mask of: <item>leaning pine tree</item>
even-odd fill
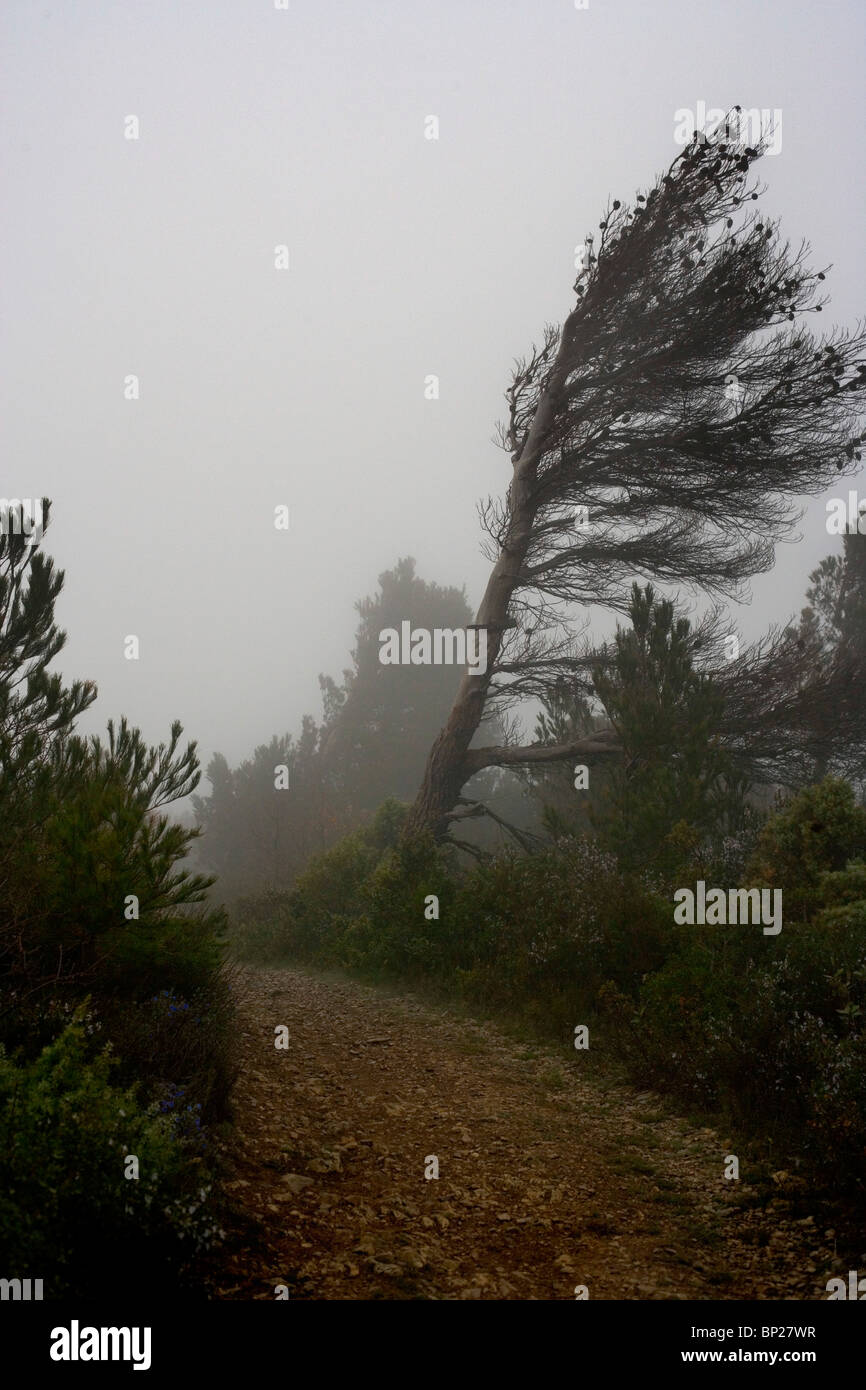
[[[576,649],[572,625],[575,606],[599,605],[625,613],[635,576],[731,598],[750,577],[772,567],[775,544],[798,517],[797,497],[821,493],[840,472],[856,472],[860,458],[859,393],[866,385],[863,333],[838,333],[819,341],[803,326],[803,316],[823,310],[819,286],[826,273],[808,268],[804,243],[796,253],[754,205],[765,190],[750,179],[750,168],[767,146],[744,147],[726,124],[709,136],[700,135],[631,209],[614,199],[600,222],[597,248],[588,237],[574,305],[560,329],[546,328],[542,345],[515,368],[500,443],[512,455],[513,475],[505,501],[488,500],[481,509],[493,566],[475,623],[487,636],[487,671],[463,678],[448,719],[435,742],[406,829],[444,835],[453,821],[481,810],[460,796],[465,783],[484,767],[531,765],[617,752],[614,731],[601,731],[563,745],[472,747],[481,719],[525,698],[546,698],[564,677],[587,689],[589,657]]]

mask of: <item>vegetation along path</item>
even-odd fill
[[[274,1299],[276,1286],[285,1284],[292,1299],[574,1299],[581,1284],[593,1299],[820,1299],[834,1267],[833,1240],[808,1216],[795,1219],[786,1200],[758,1204],[747,1180],[724,1181],[725,1137],[676,1116],[657,1096],[588,1076],[580,1058],[508,1040],[491,1024],[474,1022],[406,995],[395,997],[353,982],[289,969],[247,969],[238,976],[242,1054],[228,1190],[240,1218],[232,1223],[214,1290],[216,1298]],[[288,1028],[288,1049],[275,1048],[275,1028]]]

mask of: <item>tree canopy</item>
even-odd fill
[[[538,763],[580,755],[610,754],[618,740],[595,733],[570,745],[472,746],[481,719],[529,697],[547,697],[564,674],[588,689],[590,653],[575,642],[575,610],[593,605],[626,612],[634,578],[696,590],[714,598],[739,596],[747,580],[772,566],[775,542],[791,530],[804,497],[822,492],[839,473],[856,471],[861,457],[860,394],[866,384],[863,332],[835,331],[818,339],[805,324],[823,311],[825,270],[809,268],[805,243],[794,251],[777,224],[755,206],[764,190],[751,176],[766,144],[749,147],[724,126],[694,141],[632,206],[613,198],[588,244],[574,288],[576,302],[560,328],[547,326],[540,346],[516,364],[500,438],[511,457],[512,477],[506,495],[481,506],[492,569],[475,621],[488,635],[488,669],[484,675],[465,674],[447,724],[433,745],[408,828],[445,832],[465,780],[482,767]],[[800,714],[777,688],[751,708],[740,684],[740,718],[760,716],[767,761],[776,757]]]

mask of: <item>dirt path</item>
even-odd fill
[[[582,1077],[581,1059],[508,1041],[491,1025],[475,1023],[420,1003],[409,994],[397,999],[357,984],[289,970],[247,970],[239,979],[243,1069],[236,1093],[237,1138],[228,1189],[248,1223],[242,1238],[236,1231],[222,1259],[216,1297],[274,1300],[276,1284],[287,1285],[291,1299],[574,1299],[576,1285],[585,1285],[592,1299],[819,1299],[834,1265],[832,1243],[809,1217],[794,1222],[783,1199],[769,1209],[750,1206],[748,1184],[723,1179],[724,1137],[670,1114],[657,1096]],[[289,1050],[274,1048],[275,1027],[289,1028]],[[432,1156],[438,1158],[439,1179],[424,1177]]]

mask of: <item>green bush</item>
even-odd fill
[[[340,922],[347,928],[363,909],[363,886],[384,855],[397,844],[406,809],[402,804],[391,799],[383,804],[370,824],[339,841],[336,845],[312,859],[289,893],[269,893],[237,902],[231,943],[240,959],[267,961],[291,958],[327,965],[345,963],[338,945],[342,933]]]
[[[315,860],[291,894],[245,902],[235,938],[241,952],[267,958],[284,957],[409,980],[424,979],[456,990],[465,998],[491,1008],[516,1010],[537,1018],[550,1029],[561,1030],[578,1005],[591,1010],[599,985],[612,978],[634,994],[644,974],[661,964],[672,927],[671,907],[646,884],[623,879],[613,858],[586,839],[563,840],[553,849],[533,856],[506,854],[459,873],[451,852],[425,838],[375,849],[368,832],[359,832]],[[439,918],[431,917],[427,901],[432,895],[439,899]],[[563,1004],[561,1018],[554,1004],[555,997]]]
[[[849,860],[862,857],[866,851],[866,810],[856,804],[853,788],[842,780],[829,777],[818,784],[805,788],[778,813],[770,818],[759,835],[754,855],[749,866],[751,881],[782,888],[786,921],[799,919],[810,920],[816,908],[821,905],[821,885],[824,874],[844,871]]]
[[[230,1112],[230,1093],[238,1070],[235,1053],[233,983],[231,971],[223,966],[203,987],[186,997],[179,991],[164,989],[147,1000],[123,1006],[102,1003],[94,1015],[99,1038],[109,1041],[117,1057],[117,1084],[139,1083],[141,1094],[147,1101],[159,1101],[180,1088],[199,1109],[203,1124],[226,1121]]]
[[[10,870],[19,886],[18,921],[23,928],[19,955],[8,960],[9,977],[33,985],[69,981],[80,997],[82,986],[94,997],[142,1000],[164,988],[175,988],[187,995],[204,986],[221,964],[225,914],[205,905],[211,879],[190,873],[182,864],[195,834],[155,809],[196,783],[198,770],[194,744],[179,752],[180,724],[173,725],[170,743],[151,749],[123,719],[117,728],[110,722],[107,742],[69,735],[61,751],[62,767],[46,797],[37,841],[16,854]]]
[[[108,1297],[122,1269],[124,1288],[154,1295],[166,1281],[170,1287],[219,1236],[218,1224],[209,1207],[210,1179],[196,1139],[197,1127],[171,1113],[171,1107],[142,1109],[133,1089],[115,1089],[109,1078],[114,1062],[106,1052],[90,1057],[88,1010],[82,1005],[62,1033],[33,1061],[18,1066],[0,1049],[0,1249],[6,1276],[43,1278],[46,1296]],[[125,1155],[138,1157],[140,1178],[125,1178]]]
[[[344,965],[412,980],[421,977],[436,978],[447,958],[453,921],[451,908],[455,898],[456,887],[447,852],[436,846],[431,838],[422,837],[386,850],[361,887],[360,914],[354,922],[343,925],[338,960]],[[430,916],[436,907],[426,899],[438,897],[438,917]]]
[[[845,869],[821,873],[816,896],[818,901],[826,908],[837,906],[850,906],[859,903],[866,903],[866,863],[861,859],[850,860]]]
[[[810,1168],[827,1187],[863,1194],[866,1108],[864,1010],[866,1003],[866,903],[825,911],[814,924],[786,924],[779,939],[756,935],[754,927],[689,928],[664,966],[645,981],[636,1004],[613,992],[606,999],[606,1015],[616,1048],[637,1081],[671,1091],[704,1108],[724,1112],[749,1136],[773,1143]]]
[[[181,724],[173,723],[169,742],[151,747],[125,719],[109,721],[106,739],[74,733],[75,721],[97,696],[91,681],[65,686],[62,677],[47,670],[66,642],[53,617],[64,577],[40,551],[14,533],[0,535],[0,598],[7,621],[0,625],[0,1092],[0,1230],[5,1274],[23,1263],[53,1291],[105,1291],[121,1266],[125,1288],[137,1277],[169,1282],[212,1237],[214,1221],[205,1215],[207,1123],[226,1117],[231,1079],[231,993],[223,962],[225,917],[205,902],[213,880],[190,872],[184,864],[197,832],[169,819],[163,808],[194,790],[199,774],[194,742],[181,749]],[[121,1170],[124,1145],[141,1160],[141,1179],[126,1181]]]

